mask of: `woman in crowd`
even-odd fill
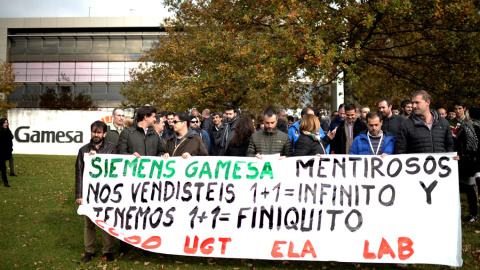
[[[474,222],[479,220],[478,205],[478,196],[474,188],[480,184],[480,147],[479,143],[480,135],[480,108],[471,107],[468,111],[469,117],[467,116],[468,121],[461,125],[457,134],[454,138],[455,148],[460,158],[458,163],[458,167],[460,184],[460,190],[462,193],[466,193],[469,207],[469,215],[463,220],[467,222]]]
[[[258,131],[260,130],[264,130],[264,126],[263,119],[259,119],[258,121],[256,130]]]
[[[251,137],[254,132],[251,119],[248,117],[243,117],[237,121],[235,128],[235,132],[230,143],[227,148],[226,153],[227,156],[245,156],[250,142]]]
[[[322,155],[326,154],[326,150],[325,150],[335,136],[336,129],[327,133],[327,135],[320,139],[319,133],[320,123],[318,119],[315,115],[305,115],[301,120],[299,128],[301,133],[298,139],[295,144],[295,149],[294,156]]]
[[[8,120],[5,118],[0,118],[0,169],[3,182],[5,187],[10,187],[7,177],[6,170],[6,161],[10,159],[12,155],[13,149],[13,135],[9,128],[8,124]]]

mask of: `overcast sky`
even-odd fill
[[[88,17],[90,8],[90,17],[113,17],[136,16],[157,16],[164,17],[168,16],[168,11],[163,5],[161,0],[0,0],[0,18],[6,18],[29,17]]]

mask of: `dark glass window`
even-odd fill
[[[57,38],[45,38],[43,44],[44,47],[58,47],[59,45],[59,39]]]

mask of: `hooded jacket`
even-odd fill
[[[158,156],[163,155],[165,151],[161,142],[159,136],[155,131],[153,127],[149,127],[146,134],[145,133],[143,128],[139,127],[135,120],[130,128],[126,128],[121,132],[117,146],[119,154],[132,154],[136,152],[142,156]]]
[[[182,156],[183,153],[188,152],[192,156],[208,156],[208,152],[203,141],[197,132],[189,128],[188,133],[179,140],[176,131],[168,140],[166,146],[166,152],[171,156]]]
[[[395,150],[395,154],[416,153],[429,153],[454,152],[453,139],[449,124],[447,120],[439,115],[434,109],[429,109],[433,116],[433,123],[432,128],[430,131],[421,118],[412,112],[409,118],[405,120],[401,123],[399,134],[396,135],[397,139]]]
[[[240,117],[236,116],[230,121],[226,121],[228,120],[223,121],[218,130],[215,141],[217,149],[217,154],[220,156],[225,156],[226,150],[235,132],[235,129],[236,123],[239,118]]]
[[[338,114],[332,121],[330,125],[328,130],[331,131],[332,131],[338,126],[344,122],[344,120],[341,120]]]
[[[367,131],[365,130],[360,133],[354,140],[351,147],[350,152],[351,155],[371,155],[371,151],[370,144],[368,137]],[[381,150],[380,155],[385,153],[391,156],[394,152],[396,138],[394,134],[388,131],[382,130],[383,134],[383,138]]]

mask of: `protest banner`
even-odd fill
[[[239,157],[194,157],[187,159],[177,158],[143,157],[139,159],[125,155],[84,155],[83,205],[79,207],[78,213],[89,217],[100,227],[116,237],[137,247],[154,252],[179,255],[280,260],[299,260],[412,264],[419,263],[461,266],[461,233],[457,162],[453,160],[454,153],[424,155],[364,156],[328,155],[320,157],[293,157],[280,160],[271,157],[262,159]]]

